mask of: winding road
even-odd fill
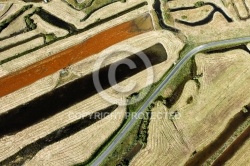
[[[144,112],[151,103],[156,99],[158,95],[178,72],[185,63],[196,54],[202,51],[208,50],[213,48],[226,46],[231,45],[246,43],[250,42],[250,37],[243,37],[241,38],[240,38],[225,40],[213,42],[207,44],[201,45],[193,49],[184,56],[175,66],[172,70],[166,77],[158,86],[148,99],[145,102],[138,111],[136,116],[133,117],[121,130],[116,136],[113,142],[102,152],[100,154],[97,158],[93,160],[93,162],[89,165],[93,166],[97,166],[101,164],[115,148],[132,128],[135,124],[138,116],[144,113]]]

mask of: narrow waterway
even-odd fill
[[[161,4],[160,0],[155,0],[154,4],[153,5],[155,11],[159,20],[159,23],[162,28],[173,32],[177,32],[178,34],[179,30],[173,27],[166,25],[164,21],[163,14],[162,16]]]

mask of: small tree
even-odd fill
[[[180,17],[183,19],[187,19],[187,17],[188,16],[184,15]]]
[[[205,3],[203,1],[199,1],[195,3],[194,6],[198,8],[199,7],[203,6]]]

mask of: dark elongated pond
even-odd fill
[[[19,131],[38,122],[46,119],[64,110],[65,109],[94,95],[97,93],[93,80],[93,74],[91,73],[87,75],[70,83],[56,89],[35,99],[32,101],[23,105],[21,105],[11,110],[4,114],[0,115],[0,136],[11,134]],[[134,54],[125,59],[112,64],[121,64],[129,59],[135,63],[136,68],[131,69],[126,65],[118,65],[116,72],[116,79],[117,83],[118,83],[146,69],[143,61],[138,55]],[[145,55],[150,61],[153,66],[167,60],[167,54],[165,48],[161,44],[157,44],[153,46],[144,50]],[[115,82],[110,83],[108,79],[108,74],[111,65],[104,67],[99,70],[100,82],[103,88],[106,89],[115,84]]]

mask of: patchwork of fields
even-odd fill
[[[108,157],[102,160],[103,165],[215,165],[249,165],[249,157],[250,97],[248,93],[250,89],[250,51],[248,43],[234,44],[202,51],[183,64],[177,74],[175,74],[153,102],[149,104],[143,115],[148,115],[138,119],[114,149],[108,150],[113,140],[121,135],[121,132],[133,118],[129,116],[138,111],[166,77],[189,51],[202,44],[222,40],[249,36],[250,0],[206,0],[202,1],[192,0],[46,0],[0,0],[0,148],[0,165],[90,165],[104,153],[108,153]]]

